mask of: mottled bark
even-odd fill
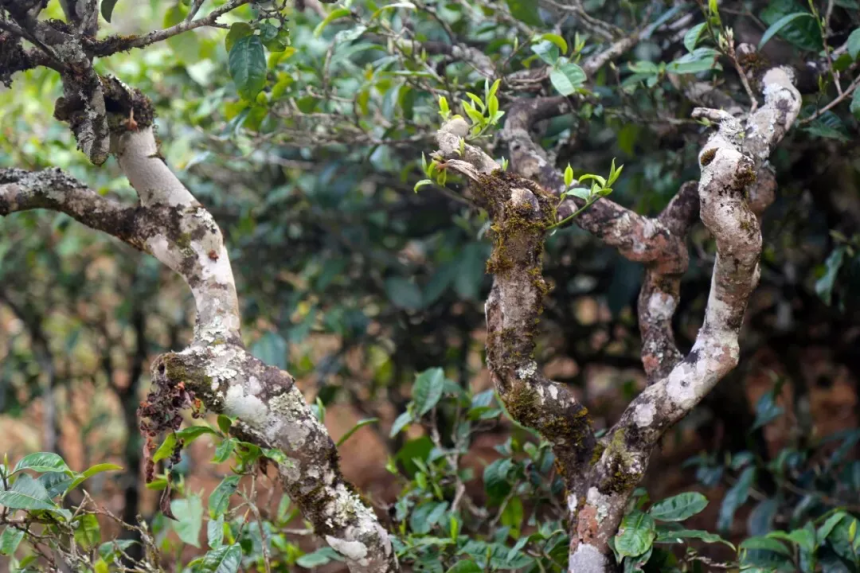
[[[503,135],[510,149],[514,174],[508,174],[479,149],[461,141],[465,133],[463,120],[450,121],[437,133],[438,155],[444,166],[468,177],[475,200],[491,214],[494,249],[487,268],[494,276],[494,285],[487,303],[487,358],[500,396],[515,420],[536,430],[553,445],[560,471],[565,479],[570,522],[570,573],[604,572],[614,568],[609,541],[618,531],[628,500],[645,473],[651,453],[667,429],[689,413],[714,386],[738,364],[738,339],[748,299],[758,281],[758,263],[761,250],[760,216],[773,197],[775,185],[766,160],[798,115],[802,98],[792,83],[792,71],[776,67],[762,77],[765,105],[742,121],[723,111],[696,109],[693,116],[707,118],[719,126],[699,155],[702,175],[698,184],[686,184],[658,218],[639,216],[605,198],[599,201],[575,221],[632,260],[647,264],[639,306],[643,343],[643,362],[652,384],[632,401],[616,425],[602,438],[595,441],[585,407],[575,401],[568,388],[545,379],[532,356],[546,286],[540,272],[546,230],[572,209],[557,204],[563,188],[563,178],[530,137],[534,122],[566,112],[568,102],[560,97],[520,101],[511,108]],[[685,235],[699,216],[716,241],[717,255],[704,323],[691,352],[683,359],[675,344],[671,320],[678,302],[680,279],[688,264]]]

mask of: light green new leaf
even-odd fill
[[[197,494],[192,494],[187,497],[188,498],[173,500],[170,506],[172,513],[176,516],[178,520],[172,523],[173,529],[184,543],[200,548],[199,539],[199,535],[202,528],[203,506],[201,498]]]
[[[212,492],[209,497],[208,504],[209,514],[212,519],[218,519],[228,510],[229,506],[230,498],[236,490],[242,476],[236,475],[231,475],[224,478],[216,488]]]
[[[66,491],[76,488],[82,483],[94,475],[108,471],[119,471],[123,469],[122,467],[115,464],[104,463],[92,466],[82,473],[77,475],[68,487]]]
[[[157,463],[172,456],[177,442],[176,434],[171,431],[166,437],[153,456],[153,461]]]

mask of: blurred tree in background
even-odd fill
[[[151,98],[161,155],[221,227],[236,279],[245,345],[256,358],[291,374],[340,447],[341,467],[389,531],[404,571],[567,571],[567,502],[549,443],[509,418],[495,396],[485,361],[485,302],[490,291],[491,219],[467,191],[466,178],[428,172],[444,107],[476,123],[462,102],[475,106],[497,79],[499,117],[478,142],[497,162],[513,155],[503,129],[515,104],[531,98],[556,98],[565,108],[527,126],[556,172],[607,174],[612,161],[623,168],[610,199],[641,215],[657,217],[686,182],[700,178],[699,155],[713,127],[690,116],[697,106],[747,113],[763,72],[778,64],[793,67],[803,102],[800,118],[770,155],[778,191],[762,222],[761,280],[749,303],[740,341],[740,365],[661,441],[612,549],[626,570],[860,570],[860,443],[860,153],[860,8],[854,0],[709,2],[463,0],[234,2],[101,0],[99,40],[89,43],[96,74],[116,77]],[[310,536],[301,515],[282,492],[263,453],[227,433],[232,420],[207,418],[209,436],[189,432],[178,464],[162,455],[157,478],[147,486],[137,410],[150,386],[150,364],[157,355],[182,349],[194,335],[193,298],[177,276],[154,259],[55,212],[29,211],[0,219],[0,405],[7,490],[12,477],[33,474],[58,506],[75,514],[65,522],[10,504],[0,548],[14,571],[61,567],[76,571],[342,571],[343,554]],[[548,377],[565,384],[587,406],[597,431],[609,429],[648,382],[642,363],[638,302],[644,269],[581,228],[568,224],[546,240],[543,274],[549,285],[534,355]],[[28,65],[13,47],[15,1],[0,4],[0,168],[61,168],[101,194],[133,204],[138,198],[114,158],[95,169],[64,123],[50,117],[64,84],[56,70]],[[711,234],[699,223],[687,235],[690,258],[672,323],[682,353],[694,346],[708,297],[716,250]],[[217,21],[138,49],[132,44],[152,31],[206,18],[222,8]],[[71,487],[58,477],[104,462],[122,467]],[[723,42],[730,30],[735,43],[758,46],[752,55],[731,54]],[[60,3],[51,0],[38,18],[67,20]],[[38,451],[62,455],[36,459],[23,456]]]

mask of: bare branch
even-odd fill
[[[215,9],[204,17],[194,20],[187,19],[171,27],[151,32],[141,36],[110,36],[102,40],[90,43],[87,48],[93,55],[103,57],[122,51],[126,51],[135,48],[142,48],[188,31],[207,26],[216,26],[219,18],[225,14],[251,1],[252,0],[232,0]]]

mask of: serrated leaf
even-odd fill
[[[74,523],[75,527],[74,536],[76,542],[87,551],[93,549],[101,543],[101,535],[99,523],[95,514],[84,514],[77,518]]]
[[[217,548],[206,553],[201,562],[199,571],[202,573],[237,573],[240,567],[242,558],[242,550],[239,544],[235,544]]]
[[[111,21],[112,13],[118,0],[102,0],[101,5],[101,13],[105,20],[110,23]]]
[[[0,491],[0,505],[4,506],[10,509],[37,510],[52,510],[58,507],[51,499],[48,493],[43,485],[28,474],[21,474],[8,490]]]
[[[700,512],[707,506],[708,502],[707,498],[699,492],[688,492],[677,495],[654,504],[648,512],[654,519],[662,521],[682,521]]]
[[[783,16],[770,25],[763,35],[758,45],[759,51],[775,35],[791,24],[804,19],[811,19],[814,23],[814,19],[813,15],[807,12],[797,12]]]
[[[694,51],[704,29],[705,29],[706,23],[701,23],[688,30],[686,33],[683,40],[685,48],[690,52]]]
[[[582,86],[586,80],[586,75],[583,69],[575,63],[569,62],[559,64],[550,74],[550,80],[554,88],[561,94],[566,96],[571,95],[576,92],[576,89]]]
[[[210,518],[217,519],[223,515],[229,508],[230,497],[234,494],[242,477],[238,475],[231,475],[224,478],[212,492],[209,497],[208,506]]]
[[[12,474],[16,473],[23,470],[29,470],[41,473],[50,472],[62,472],[71,474],[71,470],[61,456],[51,452],[40,452],[27,455],[18,462],[13,469]]]
[[[651,548],[656,537],[656,525],[653,518],[648,514],[638,511],[633,511],[622,520],[618,535],[615,539],[615,548],[619,555],[625,556],[636,557],[645,553]]]
[[[230,74],[237,87],[238,92],[243,99],[253,101],[265,85],[267,68],[264,49],[260,38],[252,35],[239,38],[233,45],[229,53],[228,64]]]
[[[416,414],[419,418],[431,410],[439,401],[443,395],[445,376],[444,371],[440,368],[433,368],[424,371],[417,375],[412,394],[415,405]]]
[[[14,554],[24,536],[24,530],[15,528],[10,526],[5,529],[0,537],[0,555],[9,556]]]
[[[221,547],[223,543],[224,533],[224,519],[223,516],[217,519],[207,521],[207,543],[211,549],[215,549]]]

